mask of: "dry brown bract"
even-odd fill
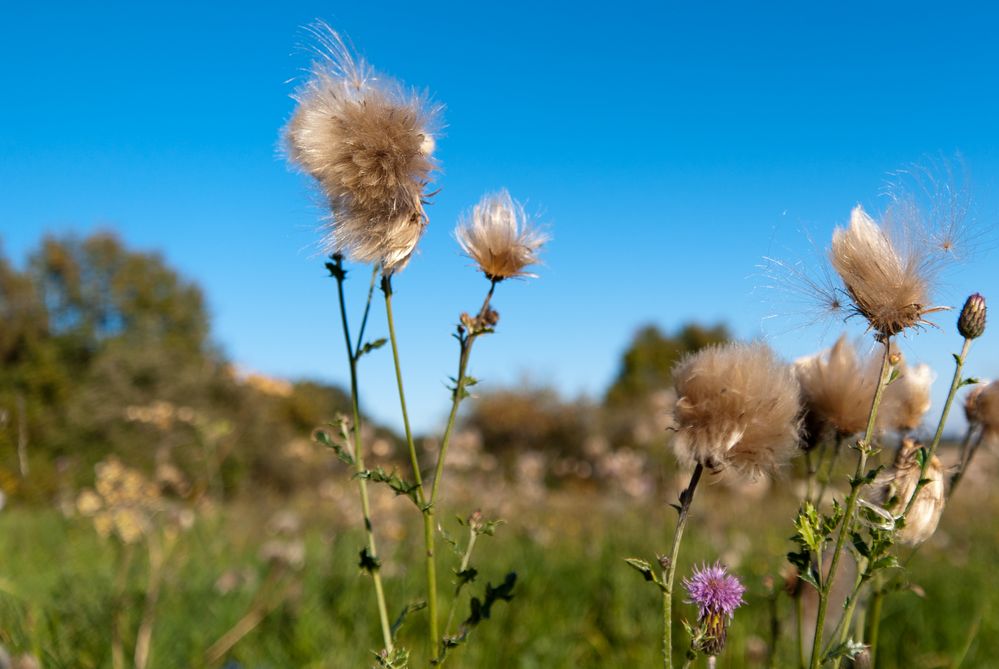
[[[455,235],[463,251],[476,262],[483,273],[492,281],[500,281],[507,278],[536,276],[525,272],[525,268],[538,262],[538,251],[547,240],[547,236],[531,224],[521,204],[512,199],[506,189],[495,193],[485,195],[473,209],[470,216],[465,216],[456,229]]]
[[[934,455],[926,469],[926,478],[930,480],[919,492],[909,512],[904,527],[897,533],[898,540],[908,545],[917,545],[929,538],[935,531],[944,507],[944,471],[939,459]],[[916,456],[922,445],[911,439],[905,439],[891,468],[878,476],[874,484],[873,502],[897,514],[902,512],[913,493],[920,478],[921,468]]]
[[[834,230],[830,253],[831,263],[843,281],[857,313],[866,318],[872,329],[884,336],[895,335],[903,330],[926,323],[923,316],[939,309],[929,307],[930,260],[919,248],[916,231],[898,231],[899,236],[909,236],[905,241],[895,240],[866,214],[858,205],[852,212],[849,227]]]
[[[687,465],[699,463],[715,471],[730,467],[740,473],[752,476],[774,472],[796,453],[800,427],[799,386],[791,367],[781,362],[769,347],[762,343],[746,344],[736,343],[706,348],[687,357],[675,367],[673,374],[678,398],[675,409],[676,435],[672,443],[678,460]]]
[[[865,429],[878,380],[879,370],[878,363],[871,359],[862,360],[845,335],[842,335],[830,349],[796,361],[794,366],[801,389],[805,407],[820,424],[829,425],[836,434],[844,436],[861,432]]]
[[[322,24],[311,29],[319,44],[319,57],[312,65],[310,79],[296,92],[297,108],[285,131],[289,160],[317,180],[333,213],[323,245],[328,252],[343,252],[357,262],[382,263],[387,274],[400,269],[408,262],[427,224],[423,206],[434,165],[432,157],[434,142],[432,131],[440,108],[430,106],[424,97],[376,74],[364,60],[354,58],[338,34]]]

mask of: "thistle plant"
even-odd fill
[[[626,561],[660,589],[662,597],[663,625],[662,647],[664,667],[672,668],[673,587],[679,551],[695,490],[704,472],[717,473],[727,469],[747,478],[773,473],[796,454],[800,430],[800,390],[792,369],[786,365],[764,344],[737,344],[706,348],[683,359],[672,372],[678,397],[674,411],[675,429],[672,445],[679,464],[693,468],[689,483],[679,496],[678,517],[669,554],[658,558],[661,571],[658,575],[647,561],[632,558]]]
[[[531,276],[524,269],[537,262],[537,253],[547,238],[527,218],[523,208],[504,191],[484,198],[454,233],[464,252],[476,262],[490,284],[482,305],[474,315],[461,314],[454,335],[459,345],[458,373],[453,378],[450,413],[429,481],[425,480],[410,421],[393,309],[394,279],[410,261],[429,221],[423,208],[431,194],[428,190],[436,164],[433,158],[440,106],[375,72],[366,62],[354,56],[338,34],[321,22],[310,29],[319,46],[308,80],[296,93],[297,107],[285,131],[290,161],[314,178],[331,212],[322,246],[331,255],[326,267],[335,280],[351,382],[352,418],[340,426],[341,439],[322,431],[318,437],[355,470],[367,542],[361,553],[360,567],[372,576],[384,648],[375,655],[381,667],[403,667],[409,662],[409,652],[395,645],[395,636],[406,615],[427,607],[428,650],[432,664],[443,663],[445,651],[464,641],[472,627],[488,615],[493,603],[510,599],[516,576],[510,574],[499,587],[487,586],[485,599],[471,599],[472,613],[457,636],[441,632],[436,546],[437,523],[446,457],[460,406],[477,380],[467,373],[473,344],[480,337],[493,332],[500,317],[490,304],[497,285],[506,279]],[[393,625],[389,622],[367,485],[368,481],[386,484],[397,494],[410,498],[422,515],[427,602],[405,606]],[[365,466],[358,387],[359,359],[390,342],[412,479]],[[351,337],[344,290],[347,260],[371,265],[372,275],[356,341]],[[363,338],[377,281],[384,297],[388,338],[367,342]],[[492,532],[496,525],[472,523],[472,534],[462,560],[456,597],[476,574],[468,564],[477,535]]]
[[[827,662],[837,665],[843,656],[855,657],[864,646],[850,636],[853,617],[867,583],[879,580],[879,572],[899,565],[892,548],[896,542],[913,544],[924,540],[935,529],[943,499],[942,471],[935,454],[955,392],[965,382],[960,373],[971,341],[966,336],[953,381],[935,436],[927,449],[905,440],[892,469],[868,468],[868,462],[880,452],[877,437],[888,430],[905,435],[918,428],[928,408],[933,373],[926,365],[908,366],[893,344],[900,333],[917,332],[929,324],[928,316],[945,308],[931,305],[930,297],[939,265],[953,251],[954,219],[943,221],[938,234],[926,230],[918,210],[904,197],[889,209],[882,224],[877,223],[858,206],[852,213],[849,226],[835,230],[828,257],[843,286],[823,298],[824,304],[841,303],[851,315],[864,318],[880,350],[877,374],[869,374],[870,365],[857,364],[841,339],[828,354],[799,361],[798,369],[814,434],[809,438],[819,444],[832,428],[834,456],[851,434],[860,433],[861,416],[866,413],[862,435],[851,447],[857,451],[856,465],[845,501],[834,501],[831,512],[823,513],[815,506],[823,500],[825,487],[813,498],[810,483],[795,525],[797,550],[788,555],[800,578],[817,590],[818,606],[808,666],[814,669]],[[857,565],[856,576],[828,645],[824,637],[832,590],[845,552],[851,552]],[[818,468],[808,467],[809,478]],[[914,504],[920,511],[910,516]]]

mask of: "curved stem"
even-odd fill
[[[878,411],[884,392],[889,380],[892,367],[890,359],[891,353],[891,338],[885,338],[881,370],[877,387],[875,391],[864,437],[857,445],[859,453],[855,474],[851,482],[851,491],[848,497],[832,556],[828,574],[825,578],[819,591],[819,603],[810,662],[810,669],[818,669],[822,650],[823,634],[830,593],[836,576],[839,563],[857,504],[868,457],[872,449],[872,444]],[[818,576],[822,578],[821,568]]]
[[[695,490],[703,471],[703,466],[699,462],[693,471],[689,484],[681,493],[679,497],[680,504],[679,515],[672,542],[671,553],[662,571],[663,603],[663,633],[662,646],[665,669],[671,669],[672,665],[672,596],[678,553],[689,511]]]
[[[349,363],[351,382],[351,401],[353,417],[353,428],[355,471],[360,473],[365,471],[363,447],[361,435],[357,367],[359,349],[355,350],[351,344],[343,284],[346,276],[342,266],[342,258],[334,255],[335,271],[331,270],[337,281],[338,294],[342,326]],[[382,581],[378,568],[374,567],[370,571],[374,584],[379,618],[385,650],[391,653],[394,648]],[[377,563],[377,551],[371,518],[370,504],[366,480],[358,475],[357,479],[360,496],[364,525],[367,538],[367,548],[370,558]]]
[[[955,356],[955,370],[950,389],[932,442],[923,460],[918,481],[901,515],[903,519],[907,517],[920,491],[926,485],[926,473],[939,445],[952,404],[958,390],[962,384],[962,369],[972,341],[969,337],[964,339],[961,355]]]

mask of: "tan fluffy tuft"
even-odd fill
[[[933,310],[929,305],[930,274],[928,261],[918,249],[918,244],[910,243],[906,249],[903,242],[893,239],[886,229],[879,225],[858,206],[852,212],[849,227],[834,230],[830,254],[831,263],[843,281],[857,313],[867,319],[871,328],[884,336],[894,335],[906,329],[925,323],[924,316]]]
[[[921,364],[913,367],[902,366],[898,367],[898,376],[885,390],[878,418],[879,424],[884,428],[904,433],[912,431],[919,427],[925,415],[931,408],[931,387],[937,376],[927,364]]]
[[[506,189],[495,193],[485,195],[468,216],[464,217],[456,229],[455,235],[463,251],[476,262],[481,270],[490,280],[497,281],[514,277],[531,277],[535,275],[524,272],[525,268],[538,262],[538,252],[548,237],[532,225],[520,203],[512,199]]]
[[[922,447],[918,442],[907,438],[903,442],[891,468],[881,473],[875,481],[872,501],[897,515],[903,511],[920,478],[921,468],[916,456]],[[927,468],[926,477],[929,481],[919,492],[906,520],[905,527],[900,530],[897,536],[898,540],[908,545],[917,545],[929,538],[935,531],[944,507],[945,494],[944,470],[938,458],[933,456]]]
[[[986,385],[980,386],[972,391],[975,395],[973,413],[976,422],[981,425],[984,435],[993,440],[999,439],[999,381],[994,381]]]
[[[756,477],[762,473],[773,473],[796,454],[800,428],[799,386],[792,368],[780,361],[769,347],[762,343],[746,344],[735,343],[706,348],[685,358],[672,370],[677,394],[674,416],[677,431],[672,443],[678,460],[685,465],[701,464],[715,471],[730,468],[742,474]]]
[[[425,229],[427,221],[423,206],[432,172],[434,141],[432,132],[440,108],[429,106],[425,97],[375,74],[364,61],[355,58],[338,34],[322,24],[311,29],[319,42],[320,57],[313,63],[309,80],[296,92],[297,107],[284,132],[290,161],[316,179],[333,213],[323,244],[327,252],[342,252],[356,262],[381,263],[388,274],[406,265]]]
[[[819,424],[827,425],[836,433],[843,436],[859,433],[866,428],[871,406],[878,381],[879,363],[871,358],[862,359],[844,334],[829,350],[796,361],[794,366],[797,377],[801,386],[803,399],[806,409]]]

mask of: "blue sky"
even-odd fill
[[[442,423],[457,351],[449,334],[459,312],[477,307],[487,286],[459,253],[451,232],[457,217],[486,191],[504,187],[543,217],[554,237],[537,280],[502,284],[494,301],[502,315],[499,333],[477,345],[471,372],[489,384],[551,383],[569,395],[602,393],[634,328],[649,321],[671,329],[686,321],[727,322],[740,337],[766,337],[788,359],[832,343],[842,324],[792,329],[792,300],[765,287],[757,266],[765,255],[816,261],[802,230],[823,244],[859,201],[873,211],[884,206],[878,195],[889,172],[926,157],[961,152],[970,171],[979,227],[988,234],[999,214],[999,55],[993,43],[999,10],[982,5],[898,3],[777,4],[738,8],[712,4],[452,3],[133,3],[24,3],[5,7],[0,28],[0,232],[7,255],[21,259],[43,233],[114,228],[133,246],[157,251],[206,289],[219,342],[236,362],[265,373],[343,381],[345,374],[332,280],[326,279],[316,247],[320,211],[305,179],[287,169],[277,150],[279,130],[292,111],[293,82],[308,64],[301,27],[319,17],[343,32],[378,69],[432,93],[445,107],[446,130],[437,147],[443,169],[420,254],[396,281],[397,317],[414,421],[420,430]],[[937,300],[958,305],[974,289],[998,297],[996,255],[988,241],[974,261],[947,275]],[[389,356],[384,351],[364,361],[363,402],[376,418],[399,424]],[[911,357],[938,368],[937,405],[950,374],[953,315],[943,315],[943,332],[929,331],[903,344]],[[980,376],[999,377],[999,337],[985,336],[970,367]],[[357,270],[351,295],[357,307],[366,278]],[[382,310],[376,310],[371,333],[384,334]]]

